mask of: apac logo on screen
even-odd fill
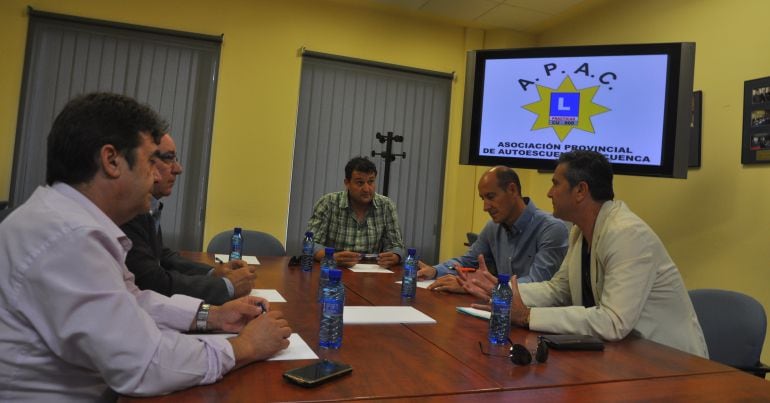
[[[531,85],[535,85],[540,97],[538,101],[521,106],[525,110],[535,113],[537,117],[533,125],[532,130],[552,128],[562,143],[573,129],[579,129],[591,133],[595,133],[591,118],[596,115],[610,111],[607,107],[594,103],[593,99],[601,85],[592,86],[579,89],[576,88],[569,74],[565,70],[561,70],[561,74],[566,76],[557,88],[551,88],[537,83],[538,79],[534,81],[523,79],[518,80],[523,90],[527,91]],[[618,79],[614,72],[603,72],[598,78],[590,72],[588,63],[583,63],[570,74],[576,76],[581,74],[591,78],[597,78],[600,84],[606,85],[608,90],[612,90],[611,83]],[[548,63],[543,66],[546,76],[550,77],[558,67],[556,63]]]

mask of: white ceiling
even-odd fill
[[[555,22],[562,19],[570,13],[599,5],[603,1],[591,0],[356,0],[348,3],[354,3],[358,5],[403,12],[408,14],[436,19],[464,26],[487,29],[508,29],[528,33],[538,33]]]

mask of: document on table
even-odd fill
[[[384,268],[376,264],[363,264],[359,263],[348,269],[354,272],[361,273],[393,273],[393,271]]]
[[[488,311],[483,310],[470,307],[456,307],[456,310],[461,313],[469,315],[477,318],[489,320],[492,314]]]
[[[268,359],[268,361],[289,360],[311,359],[315,359],[319,358],[316,354],[301,337],[296,333],[292,333],[288,339],[290,343],[288,348],[280,351],[272,357]],[[192,335],[201,340],[216,338],[226,339],[238,335],[233,333],[220,333],[216,334],[194,334]]]
[[[410,306],[345,306],[343,314],[343,324],[397,324],[401,323],[408,324],[428,324],[437,323],[434,319],[414,308]]]
[[[260,265],[260,263],[256,256],[247,256],[245,255],[240,259],[246,261],[247,264],[252,265]],[[227,254],[215,254],[215,259],[219,259],[218,261],[224,262],[228,262],[229,260],[229,255]]]
[[[428,289],[426,288],[436,280],[420,280],[419,282],[418,280],[416,284],[418,288]],[[403,282],[400,280],[395,282],[398,284],[400,284]]]
[[[260,297],[265,299],[270,302],[287,302],[283,296],[275,289],[252,289],[250,294],[251,296]]]

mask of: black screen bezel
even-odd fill
[[[611,45],[480,50],[472,51],[468,54],[469,72],[466,90],[471,89],[471,102],[466,101],[466,107],[472,108],[471,113],[464,116],[463,125],[464,146],[461,152],[461,163],[487,166],[504,165],[516,168],[529,168],[543,170],[554,170],[555,160],[530,158],[485,156],[479,155],[480,133],[484,92],[485,66],[487,60],[562,57],[601,56],[621,56],[663,54],[668,56],[661,151],[661,164],[657,166],[627,163],[612,163],[615,174],[669,177],[682,177],[682,170],[686,178],[687,152],[679,145],[687,142],[677,138],[682,137],[686,140],[690,133],[681,133],[682,127],[680,120],[686,115],[680,110],[683,106],[682,99],[686,94],[692,94],[692,71],[694,67],[692,57],[685,57],[684,46],[694,44],[682,43],[663,43],[657,44]],[[680,169],[680,158],[684,158],[684,170]],[[688,96],[686,105],[691,104]]]

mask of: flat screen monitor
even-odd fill
[[[571,150],[595,150],[607,156],[617,174],[686,178],[688,162],[689,132],[695,49],[695,43],[664,43],[656,44],[614,45],[481,50],[468,52],[461,152],[460,163],[475,165],[505,165],[516,168],[553,169],[560,154]]]

